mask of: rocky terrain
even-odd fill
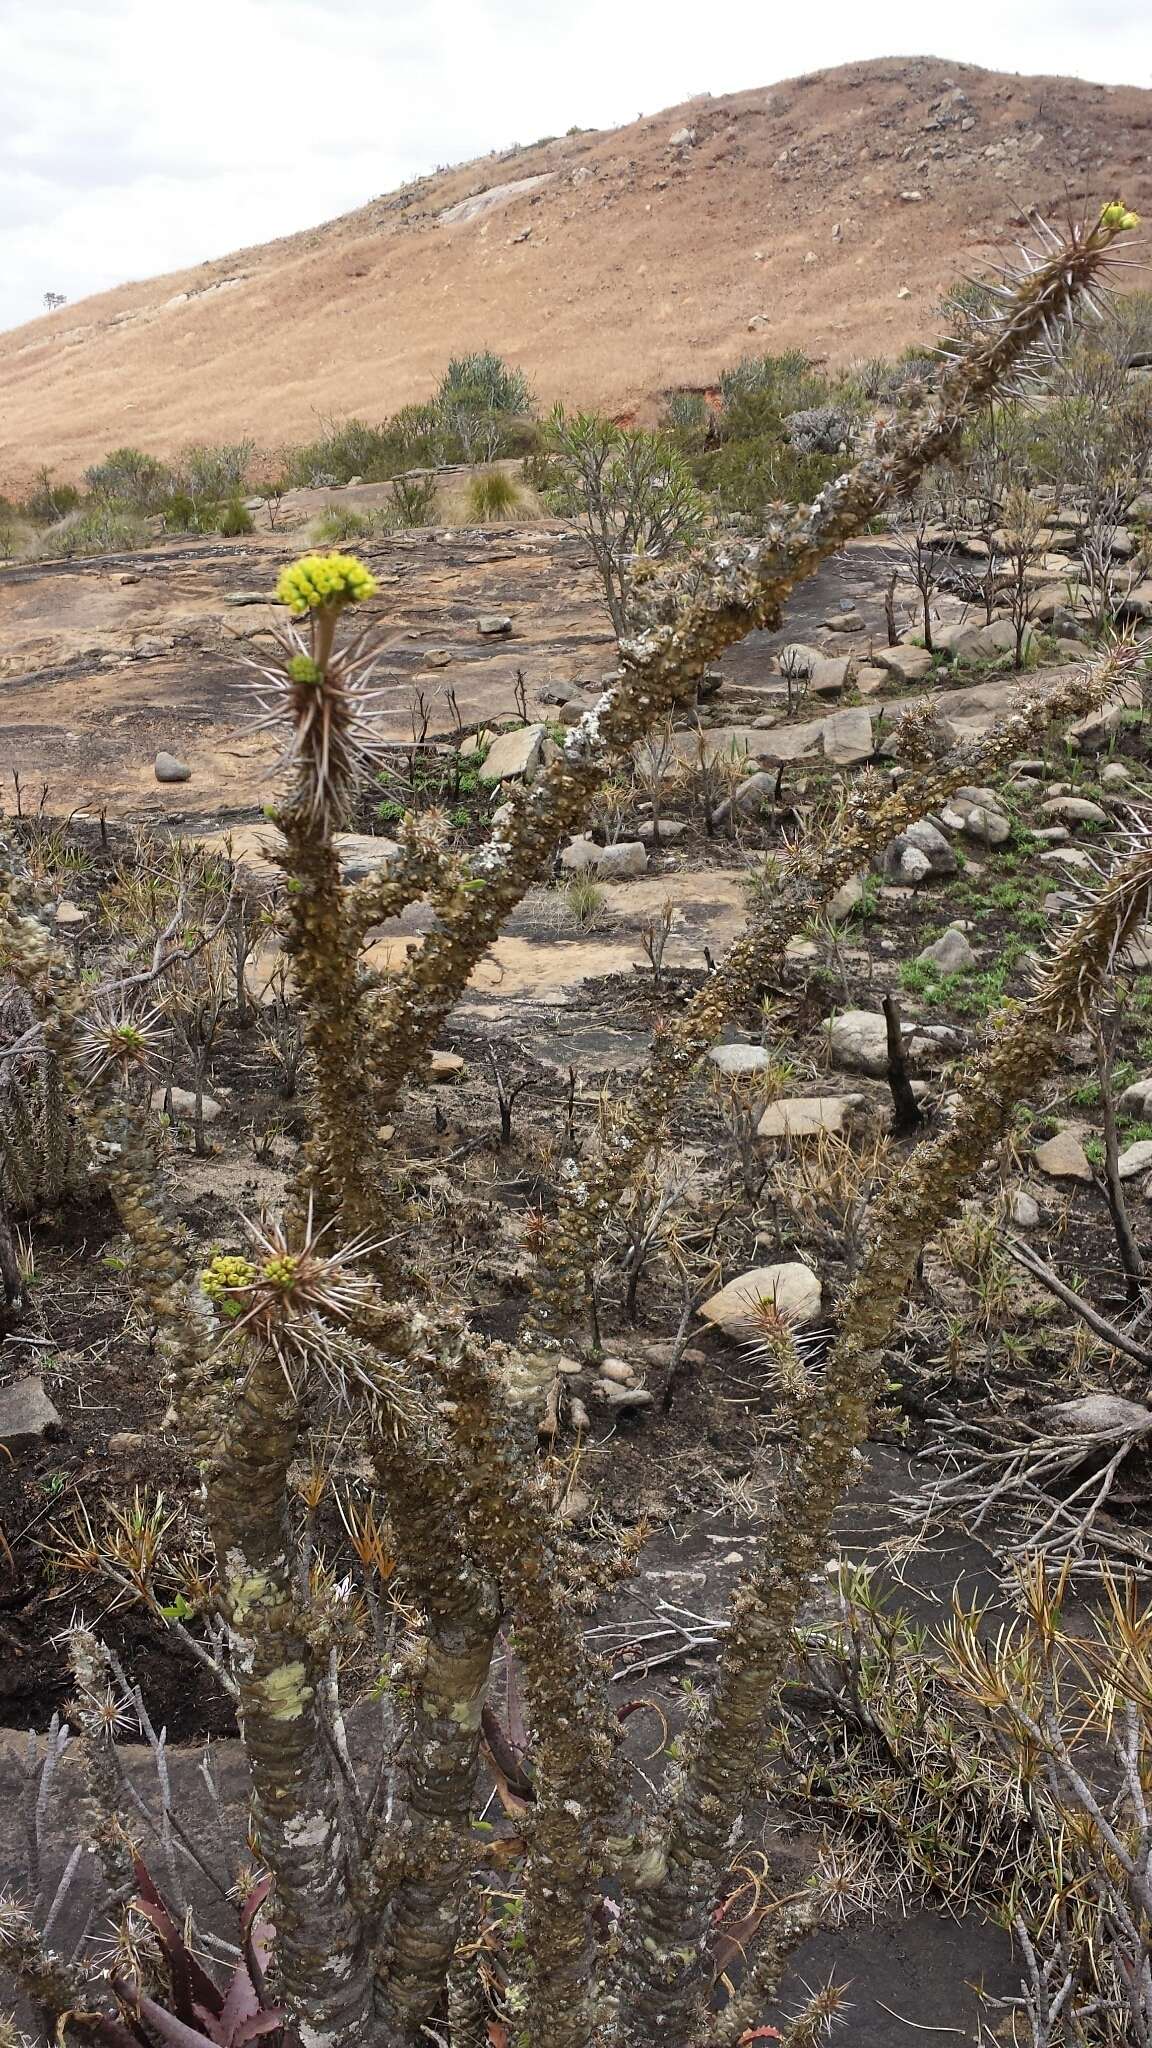
[[[544,404],[558,398],[623,414],[647,407],[667,388],[706,386],[743,351],[797,347],[837,363],[927,338],[939,294],[1013,234],[1024,206],[1055,213],[1118,193],[1145,214],[1152,204],[1152,91],[1061,78],[1021,77],[920,57],[853,64],[718,99],[705,96],[614,131],[574,131],[434,174],[322,227],[85,300],[0,337],[6,404],[0,448],[0,489],[20,491],[43,462],[67,478],[124,441],[165,456],[187,441],[254,435],[267,445],[312,434],[319,411],[378,417],[429,395],[450,353],[489,346],[526,370]]]

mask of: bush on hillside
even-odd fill
[[[147,523],[140,514],[123,506],[94,503],[72,512],[39,534],[34,551],[38,557],[46,559],[65,559],[131,552],[143,546],[147,538]]]
[[[92,497],[106,503],[115,503],[146,514],[158,510],[171,493],[173,480],[170,470],[157,458],[129,445],[114,450],[85,472],[85,482]]]

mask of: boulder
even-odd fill
[[[39,1377],[27,1375],[0,1389],[0,1447],[10,1453],[35,1447],[45,1435],[61,1426],[61,1418]]]
[[[908,683],[923,681],[932,670],[933,662],[932,654],[922,647],[907,643],[901,643],[893,647],[873,648],[871,658],[872,664],[884,670],[901,681]]]
[[[1092,1169],[1079,1138],[1072,1130],[1065,1130],[1037,1146],[1033,1154],[1037,1167],[1050,1177],[1091,1182],[1093,1178]]]
[[[783,1098],[771,1104],[760,1119],[757,1134],[760,1138],[777,1140],[810,1137],[824,1132],[837,1133],[843,1130],[847,1116],[864,1099],[859,1095],[805,1098]]]
[[[477,772],[481,783],[490,784],[519,777],[529,778],[539,765],[547,729],[543,723],[534,723],[500,735],[493,742]]]
[[[1010,619],[998,619],[985,626],[973,627],[954,641],[952,649],[953,660],[961,666],[972,666],[998,661],[1006,655],[1014,655],[1016,646],[1016,629]],[[1025,657],[1030,653],[1034,636],[1030,629],[1025,628],[1021,649]]]
[[[827,1028],[829,1048],[833,1067],[883,1077],[888,1067],[887,1032],[884,1016],[874,1011],[853,1010],[845,1012],[829,1020]]]
[[[752,1268],[734,1279],[701,1306],[700,1313],[727,1335],[740,1339],[754,1339],[761,1329],[755,1311],[762,1301],[772,1305],[784,1321],[795,1327],[803,1327],[819,1319],[822,1303],[821,1283],[810,1268],[797,1261]]]
[[[169,752],[162,750],[157,752],[154,762],[154,773],[156,781],[162,784],[181,784],[190,780],[192,773],[191,767]]]
[[[871,716],[864,707],[853,707],[834,712],[824,722],[822,734],[824,758],[837,765],[846,766],[871,759],[873,751],[873,742]]]
[[[917,957],[920,962],[931,964],[942,974],[949,974],[976,967],[976,956],[965,934],[956,927],[949,927],[941,936],[924,948]]]
[[[733,808],[741,814],[753,814],[773,798],[778,778],[774,772],[758,771],[745,779],[734,792],[731,801],[724,800],[715,808],[714,823],[722,825],[726,822]]]
[[[711,1048],[707,1056],[711,1063],[725,1076],[747,1076],[764,1072],[770,1065],[769,1055],[763,1047],[739,1043],[717,1045]]]
[[[477,631],[480,636],[486,638],[505,637],[511,634],[513,623],[511,616],[493,614],[480,616],[477,621]]]
[[[465,1062],[462,1056],[448,1050],[433,1050],[429,1055],[427,1072],[430,1079],[438,1083],[455,1082],[465,1069]]]

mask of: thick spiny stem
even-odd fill
[[[1081,1021],[1152,902],[1152,848],[1142,848],[1114,872],[1097,899],[1059,945],[1032,998],[996,1021],[987,1047],[969,1061],[956,1082],[957,1109],[951,1126],[893,1170],[869,1217],[869,1251],[841,1309],[840,1332],[819,1387],[799,1406],[788,1468],[759,1546],[759,1563],[735,1594],[716,1692],[661,1841],[667,1870],[661,1884],[639,1893],[627,1946],[622,2032],[627,2043],[649,2042],[694,1994],[726,1846],[762,1757],[766,1716],[786,1669],[790,1636],[814,1576],[826,1557],[834,1511],[851,1480],[852,1462],[885,1375],[885,1348],[924,1245],[954,1216],[986,1156],[1010,1129],[1017,1105],[1056,1061],[1065,1035]]]
[[[770,897],[682,1013],[655,1039],[647,1063],[619,1108],[610,1149],[565,1189],[548,1234],[548,1266],[533,1319],[543,1337],[559,1339],[579,1312],[584,1278],[615,1205],[661,1137],[670,1111],[728,1020],[759,994],[778,966],[789,940],[801,932],[844,882],[861,871],[892,837],[967,783],[980,783],[1005,766],[1048,725],[1077,717],[1107,701],[1130,682],[1138,655],[1126,640],[1094,665],[1045,693],[1036,693],[983,739],[960,744],[911,774],[878,804],[851,797],[823,840],[806,845],[775,879]],[[916,732],[915,713],[896,729]]]
[[[492,841],[473,862],[474,875],[485,885],[449,911],[373,1009],[372,1030],[378,1085],[377,1114],[389,1108],[507,918],[548,864],[565,835],[585,817],[590,798],[613,764],[691,692],[710,662],[754,628],[776,622],[789,592],[866,524],[885,503],[913,488],[928,467],[955,447],[971,414],[992,396],[1016,364],[1066,318],[1079,293],[1088,292],[1107,266],[1109,246],[1118,231],[1103,220],[1090,230],[1075,232],[1021,278],[986,331],[943,376],[935,402],[878,429],[872,453],[825,489],[810,507],[779,523],[760,541],[724,544],[665,581],[657,600],[662,616],[620,646],[624,675],[567,736],[558,759],[520,801],[506,838]]]

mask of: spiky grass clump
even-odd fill
[[[501,469],[474,476],[468,486],[467,494],[469,514],[478,521],[483,522],[511,517],[520,507],[520,498],[513,480]]]

